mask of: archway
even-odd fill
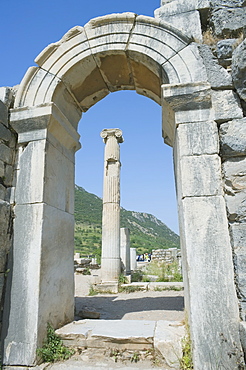
[[[35,362],[36,350],[44,337],[47,320],[56,326],[73,319],[73,213],[74,153],[79,147],[76,128],[81,114],[111,91],[132,89],[151,98],[163,106],[163,136],[166,143],[174,147],[175,166],[183,258],[185,274],[186,301],[193,344],[194,361],[197,366],[211,364],[211,360],[231,351],[235,346],[240,349],[238,330],[238,310],[233,277],[233,270],[225,204],[222,191],[221,170],[218,147],[218,133],[211,102],[211,92],[204,67],[195,44],[176,29],[152,18],[126,13],[95,18],[84,27],[74,27],[58,42],[47,47],[35,60],[40,67],[31,67],[27,72],[20,86],[11,115],[11,124],[18,134],[19,152],[17,176],[14,233],[14,248],[11,295],[11,305],[6,322],[5,355],[4,364],[30,366]],[[233,368],[237,361],[235,356],[228,356],[223,360],[228,368]],[[18,332],[15,327],[17,317],[19,322]],[[225,291],[226,295],[218,295],[219,291]]]

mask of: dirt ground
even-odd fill
[[[93,296],[88,296],[89,290],[93,282],[98,281],[99,273],[97,270],[93,270],[91,275],[75,274],[75,299],[76,313],[82,310],[86,311],[99,312],[101,319],[120,320],[151,320],[155,321],[159,320],[180,321],[184,320],[184,304],[183,291],[144,291],[129,293],[107,294],[100,294]]]
[[[76,312],[82,311],[99,312],[101,319],[120,320],[151,320],[155,321],[159,320],[182,321],[184,318],[184,304],[183,291],[140,291],[132,293],[104,294],[100,294],[93,296],[88,296],[91,285],[95,282],[99,282],[100,278],[100,271],[96,270],[92,270],[92,275],[75,274],[75,296]],[[75,353],[69,360],[51,364],[43,364],[34,368],[38,370],[77,370],[81,369],[90,370],[98,370],[102,369],[113,370],[121,369],[128,370],[151,370],[155,369],[168,370],[172,370],[157,353],[149,353],[143,350],[139,359],[136,363],[130,359],[134,356],[134,351],[126,351],[120,354],[118,360],[113,356],[110,350],[97,348],[88,348],[79,353]],[[76,319],[82,319],[77,316]]]

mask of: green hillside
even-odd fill
[[[89,193],[82,188],[76,185],[75,188],[75,250],[83,255],[95,254],[100,256],[101,250],[101,236],[102,214],[102,199],[93,194]],[[121,227],[128,227],[130,230],[131,247],[135,247],[137,250],[137,254],[141,254],[145,252],[151,252],[152,249],[179,247],[179,236],[172,231],[163,223],[154,216],[150,214],[130,211],[121,208]]]

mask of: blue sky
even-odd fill
[[[132,91],[120,91],[109,95],[91,108],[88,112],[84,113],[79,126],[82,148],[76,155],[76,183],[90,192],[102,197],[103,157],[104,145],[100,135],[101,129],[117,127],[122,129],[125,141],[121,145],[121,206],[129,210],[139,211],[153,214],[173,230],[178,233],[177,211],[175,189],[173,174],[172,149],[163,143],[161,135],[161,108],[155,102]],[[40,1],[32,0],[1,1],[0,44],[1,49],[0,68],[0,86],[13,86],[19,84],[29,66],[35,65],[34,59],[47,45],[58,40],[71,28],[77,25],[83,26],[92,18],[103,15],[128,11],[153,17],[154,10],[160,6],[160,0],[79,0],[44,0]]]

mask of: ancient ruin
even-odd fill
[[[114,14],[93,19],[84,26],[73,27],[57,42],[47,46],[35,59],[36,65],[29,68],[17,89],[0,88],[0,172],[1,180],[0,187],[1,243],[0,256],[1,306],[4,312],[2,323],[2,362],[10,367],[35,365],[36,350],[46,335],[46,325],[48,321],[55,327],[73,320],[74,298],[73,294],[74,172],[74,154],[80,147],[77,125],[83,113],[109,93],[123,89],[134,89],[162,106],[162,132],[165,143],[173,147],[185,291],[185,304],[189,321],[195,370],[208,370],[217,368],[234,369],[242,368],[243,359],[242,350],[246,351],[246,295],[245,276],[246,242],[245,183],[246,133],[245,54],[246,50],[245,31],[245,1],[241,0],[162,0],[153,18],[132,13]]]

